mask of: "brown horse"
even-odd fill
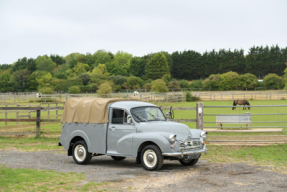
[[[250,105],[248,101],[246,100],[235,100],[234,99],[233,106],[240,105],[244,105],[243,110],[247,109],[245,106],[246,104],[248,107],[248,110],[250,110]],[[236,107],[232,107],[232,110],[236,109]]]

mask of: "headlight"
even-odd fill
[[[204,131],[201,132],[201,137],[205,140],[207,135],[208,134]]]
[[[172,134],[169,136],[169,141],[171,144],[175,143],[176,139],[176,135]]]

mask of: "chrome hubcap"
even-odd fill
[[[86,157],[87,154],[86,151],[85,147],[82,145],[80,144],[76,146],[74,150],[74,155],[78,162],[79,161],[84,161]]]
[[[154,160],[154,156],[151,154],[150,153],[147,157],[147,159],[151,164]]]
[[[84,153],[83,149],[79,148],[78,151],[78,155],[81,159],[83,157]]]

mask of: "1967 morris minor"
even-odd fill
[[[206,132],[195,129],[190,129],[184,124],[172,122],[167,120],[160,108],[155,105],[148,103],[123,99],[99,98],[85,97],[87,98],[73,98],[68,100],[65,106],[61,121],[62,123],[61,134],[59,146],[63,146],[68,152],[68,156],[73,156],[74,161],[79,164],[85,164],[89,163],[92,157],[102,155],[111,156],[115,161],[120,161],[128,157],[135,157],[137,163],[141,163],[145,169],[150,170],[161,169],[164,159],[177,160],[183,165],[188,166],[196,165],[202,153],[206,153],[207,149],[205,144]]]

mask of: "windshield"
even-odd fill
[[[159,108],[155,107],[137,107],[139,108],[135,108],[131,109],[131,114],[132,114],[134,119],[138,122],[156,121],[165,121],[166,119],[162,112]]]

